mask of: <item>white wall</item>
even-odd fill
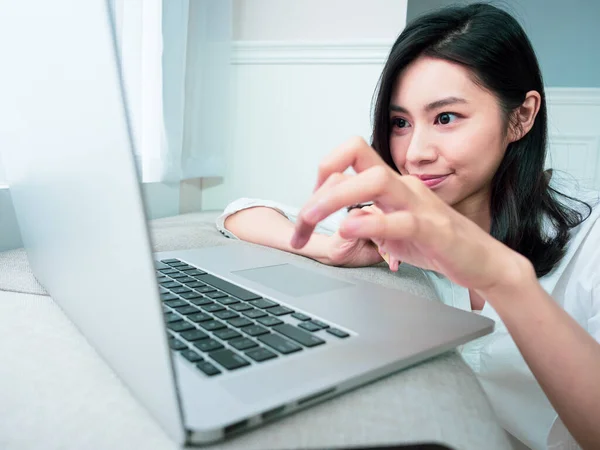
[[[549,123],[548,127],[549,141],[549,153],[547,161],[547,166],[570,173],[578,179],[583,185],[600,191],[600,129],[597,125],[597,119],[600,115],[600,88],[547,88]]]
[[[233,143],[226,159],[227,167],[221,184],[204,183],[202,209],[221,209],[233,199],[244,196],[272,199],[299,206],[308,198],[316,178],[316,167],[321,159],[345,140],[354,135],[360,135],[368,139],[371,131],[371,99],[382,68],[381,63],[349,63],[336,61],[336,52],[329,52],[323,57],[317,47],[300,47],[288,46],[284,52],[279,47],[271,57],[267,57],[269,50],[263,47],[262,56],[268,63],[254,62],[240,51],[239,58],[248,62],[236,66],[234,73],[234,96],[236,103],[230,123]],[[293,63],[294,55],[302,59],[301,63]],[[338,55],[346,53],[340,47]],[[263,61],[259,54],[255,61]],[[277,60],[288,61],[280,64]]]
[[[406,23],[407,0],[238,0],[234,0],[234,16],[233,27],[235,40],[274,41],[307,40],[325,40],[329,41],[375,39],[395,39]]]
[[[312,190],[319,161],[335,147],[351,136],[360,135],[368,140],[371,132],[371,100],[389,48],[405,26],[407,0],[297,0],[291,1],[269,0],[234,0],[234,36],[235,40],[233,83],[234,108],[228,130],[232,135],[233,143],[227,157],[227,167],[223,179],[204,179],[202,205],[204,210],[221,209],[229,202],[241,196],[267,198],[298,205],[304,202]]]

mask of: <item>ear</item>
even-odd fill
[[[530,131],[534,124],[538,112],[541,105],[541,95],[536,91],[529,91],[526,95],[524,102],[514,111],[511,119],[511,125],[509,128],[509,142],[514,142],[519,140],[525,136]]]

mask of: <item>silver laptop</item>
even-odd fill
[[[245,244],[152,254],[143,201],[135,164],[109,6],[104,0],[39,0],[32,2],[11,2],[0,11],[0,39],[19,45],[4,45],[0,113],[3,128],[0,140],[17,217],[33,271],[55,301],[162,426],[179,443],[205,443],[220,440],[284,416],[421,361],[493,331],[493,321],[398,291],[367,283],[339,279],[301,263],[287,254]]]

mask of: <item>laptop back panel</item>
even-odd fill
[[[29,2],[6,2],[0,14],[0,39],[7,43],[3,52],[3,81],[0,85],[0,119],[3,125],[0,141],[14,205],[22,236],[33,271],[38,279],[79,329],[176,442],[183,442],[184,434],[151,254],[151,248],[135,165],[116,52],[110,3],[104,0],[33,0]]]

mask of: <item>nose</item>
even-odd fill
[[[405,156],[406,165],[411,166],[417,166],[435,161],[437,158],[437,149],[432,139],[429,139],[425,130],[418,131],[414,130],[407,150]]]

